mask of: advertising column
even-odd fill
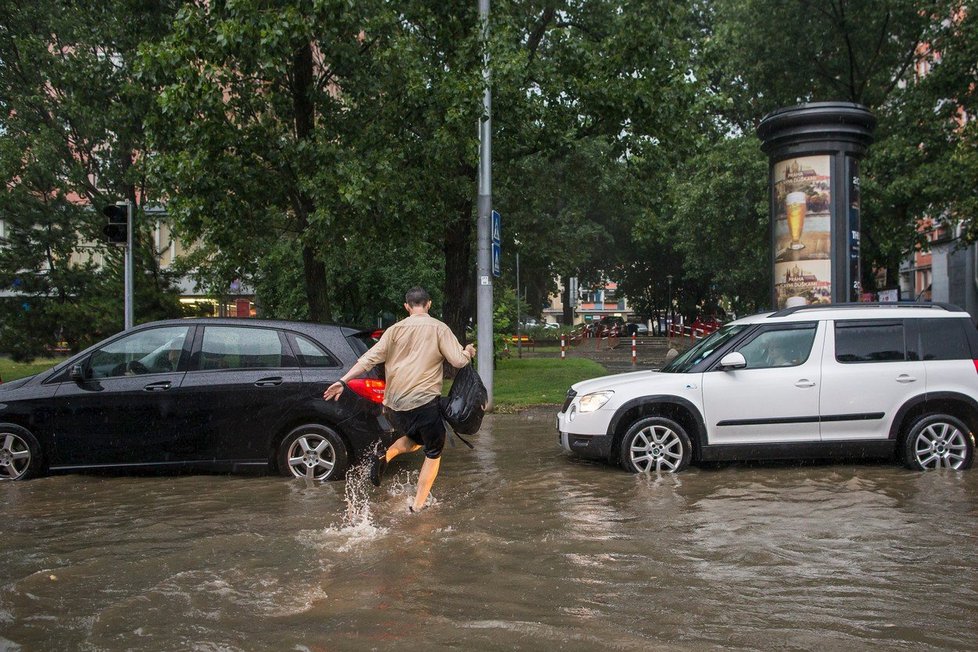
[[[860,243],[858,163],[871,141],[876,118],[863,107],[852,103],[824,102],[806,104],[779,110],[765,116],[758,128],[763,150],[770,156],[771,224],[773,279],[772,300],[775,309],[803,304],[859,301],[860,292]]]

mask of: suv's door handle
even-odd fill
[[[802,388],[806,388],[815,387],[816,383],[807,379],[799,379],[795,384],[796,387]]]
[[[165,391],[171,388],[171,381],[162,381],[149,384],[144,387],[144,391],[157,392]]]
[[[904,383],[909,383],[914,382],[918,379],[907,374],[900,374],[896,379],[897,382]]]
[[[283,381],[283,377],[270,377],[266,378],[260,379],[254,383],[255,386],[260,387],[268,387],[281,385]]]

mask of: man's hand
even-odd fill
[[[469,356],[470,361],[474,359],[476,355],[476,351],[475,347],[471,344],[467,344],[464,348],[464,352]]]
[[[331,400],[338,400],[345,387],[345,383],[342,381],[336,381],[326,389],[323,395],[323,399],[328,401]]]

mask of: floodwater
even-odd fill
[[[596,650],[972,650],[978,648],[978,471],[913,473],[888,462],[851,464],[729,465],[695,468],[681,475],[639,476],[566,456],[556,446],[552,409],[488,417],[474,449],[447,447],[432,505],[419,516],[407,513],[421,459],[417,454],[392,462],[383,488],[375,489],[360,476],[343,483],[310,484],[276,477],[71,475],[0,485],[0,650]]]

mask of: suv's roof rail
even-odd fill
[[[814,304],[797,306],[786,308],[768,315],[768,318],[782,317],[791,315],[801,311],[835,309],[856,309],[869,307],[880,308],[908,308],[939,309],[951,312],[965,312],[959,306],[942,302],[913,303],[909,302],[858,302],[856,303],[822,304]]]

